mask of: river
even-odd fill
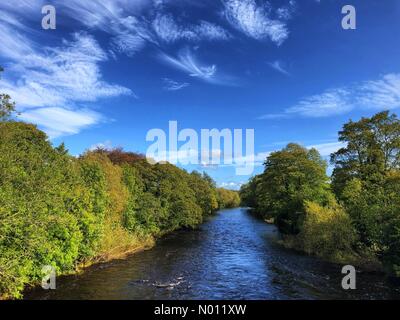
[[[344,291],[341,287],[341,266],[329,263],[283,248],[276,243],[279,235],[275,227],[254,217],[244,208],[223,210],[210,218],[195,231],[179,231],[162,238],[153,249],[132,255],[128,258],[90,267],[81,274],[57,278],[57,289],[49,291],[37,288],[25,294],[25,299],[377,299],[400,299],[400,291],[389,285],[381,274],[357,272],[357,290]]]

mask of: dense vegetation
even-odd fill
[[[63,145],[54,148],[48,140],[45,134],[33,125],[11,120],[14,106],[8,95],[0,95],[0,297],[21,297],[21,293],[26,284],[34,283],[42,278],[42,266],[53,265],[59,274],[73,272],[80,265],[107,259],[151,244],[155,238],[179,228],[194,228],[207,216],[213,214],[217,209],[239,205],[237,192],[217,189],[213,180],[206,174],[195,172],[189,173],[170,164],[150,165],[143,156],[118,149],[89,151],[78,158],[70,156]]]
[[[339,134],[339,140],[347,145],[331,155],[331,163],[334,167],[331,179],[326,175],[327,164],[315,149],[308,150],[297,144],[290,144],[282,150],[271,154],[266,160],[264,173],[254,177],[240,191],[242,202],[266,218],[273,218],[280,230],[285,235],[286,243],[308,253],[317,255],[337,261],[353,261],[362,259],[379,260],[391,275],[400,276],[400,121],[396,115],[386,111],[369,118],[363,118],[356,122],[351,121],[345,124]]]

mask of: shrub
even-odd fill
[[[334,202],[328,206],[322,206],[317,203],[307,201],[305,204],[305,217],[298,238],[304,251],[311,254],[335,260],[342,260],[350,257],[354,255],[354,249],[357,238],[356,233],[350,218],[343,208]]]

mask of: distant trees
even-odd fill
[[[400,276],[400,121],[396,115],[386,111],[377,114],[370,118],[363,118],[356,122],[351,121],[345,124],[339,134],[339,140],[347,144],[331,156],[331,162],[334,166],[331,184],[325,172],[327,164],[321,158],[316,150],[307,150],[296,144],[290,144],[282,150],[271,154],[266,160],[264,173],[253,178],[241,188],[240,193],[243,204],[250,206],[265,217],[273,217],[282,233],[290,236],[286,238],[292,245],[309,253],[337,260],[347,261],[357,256],[376,257],[382,261],[389,273]]]
[[[229,190],[222,188],[218,188],[217,190],[217,194],[218,204],[220,208],[234,208],[239,206],[241,201],[240,202],[240,197],[238,192],[237,191]]]

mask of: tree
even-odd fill
[[[0,94],[0,121],[5,121],[9,119],[15,111],[15,103],[11,101],[11,97],[7,94]],[[0,65],[0,75],[4,70]]]
[[[308,150],[300,145],[291,143],[287,145],[283,150],[272,153],[265,162],[265,169],[256,188],[258,211],[264,212],[266,216],[275,218],[278,226],[282,232],[294,234],[298,233],[304,216],[304,200],[314,201],[321,205],[327,204],[332,197],[329,191],[328,178],[326,175],[326,161],[322,160],[317,150],[313,149]]]
[[[339,140],[346,143],[346,147],[342,148],[331,156],[331,161],[335,166],[333,174],[333,185],[334,189],[339,196],[344,188],[346,183],[353,178],[357,178],[366,181],[380,181],[389,170],[396,170],[400,168],[400,121],[394,113],[390,115],[388,111],[384,111],[375,115],[371,118],[363,118],[356,122],[350,121],[343,126],[343,130],[339,132]]]
[[[356,122],[350,121],[343,126],[343,130],[339,132],[339,139],[348,145],[331,156],[331,160],[335,167],[332,178],[334,191],[343,204],[350,216],[360,239],[360,244],[375,253],[384,263],[391,272],[400,275],[400,255],[398,250],[400,242],[400,200],[399,196],[400,188],[400,121],[395,114],[385,111],[377,114],[370,118],[363,118]]]

